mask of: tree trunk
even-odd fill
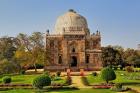
[[[37,72],[36,63],[34,63],[34,67],[36,73]]]

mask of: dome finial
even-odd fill
[[[77,13],[76,12],[74,9],[69,9],[69,12]]]

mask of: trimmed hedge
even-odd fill
[[[4,84],[11,83],[12,80],[11,77],[7,76],[4,76],[2,79],[2,81]]]
[[[87,86],[89,86],[89,83],[86,77],[81,77],[82,83]]]
[[[109,67],[105,67],[107,68],[102,69],[101,74],[101,78],[108,83],[108,81],[113,80],[117,79],[116,78],[116,75],[113,69]]]
[[[45,75],[40,75],[42,76],[39,76],[35,78],[34,77],[33,84],[32,82],[33,87],[40,89],[41,89],[45,86],[47,86],[51,84],[51,78],[49,76]]]
[[[72,84],[72,78],[69,76],[67,76],[66,79],[65,84],[70,85]]]

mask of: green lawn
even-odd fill
[[[68,89],[70,90],[66,89],[65,90],[63,89],[59,90],[53,90],[46,92],[41,92],[42,93],[87,93],[85,92],[90,93],[117,93],[115,92],[114,92],[109,89],[86,89],[74,90]],[[10,90],[4,91],[0,91],[0,93],[41,93],[39,92],[36,92],[33,90],[19,89],[15,90]]]
[[[34,74],[36,75],[17,75],[11,76],[12,80],[11,84],[12,83],[17,84],[32,84],[33,79],[41,74],[37,75],[39,74]],[[60,83],[64,83],[65,79],[64,81],[64,78],[57,80],[51,82]],[[0,83],[2,83],[2,76],[0,79]]]
[[[133,80],[129,79],[129,77],[133,77],[137,75],[139,75],[140,77],[140,72],[136,72],[130,73],[123,71],[116,71],[117,76],[116,80],[114,80],[111,82],[118,83],[124,83],[128,84],[135,83],[140,83],[140,80],[139,80],[131,79]],[[91,75],[87,76],[87,79],[91,85],[92,84],[102,83],[105,82],[101,79],[100,74],[97,76],[93,76]],[[122,76],[122,74],[123,74],[123,75]]]

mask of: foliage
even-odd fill
[[[25,70],[21,70],[20,73],[22,75],[24,75],[26,71]]]
[[[104,67],[109,66],[117,65],[122,64],[122,60],[121,55],[118,51],[109,46],[110,47],[106,47],[102,48],[102,53],[101,57],[103,62],[103,65]]]
[[[134,70],[132,66],[128,66],[124,69],[128,72],[134,72]]]
[[[11,77],[7,76],[4,76],[2,79],[2,81],[4,84],[9,83],[11,83]]]
[[[97,76],[98,75],[97,72],[92,72],[93,77],[94,76]]]
[[[108,67],[107,68],[103,68],[101,72],[101,78],[107,82],[108,84],[108,81],[113,80],[117,79],[116,78],[116,75],[113,69],[112,69]]]
[[[5,74],[14,73],[18,72],[20,68],[18,66],[15,62],[10,62],[6,59],[2,59],[4,60],[1,60],[0,65],[0,73]]]
[[[27,60],[31,63],[29,64],[32,64],[34,66],[35,70],[35,73],[37,71],[36,64],[36,63],[40,63],[44,62],[44,58],[45,58],[44,54],[45,54],[44,44],[43,37],[43,33],[39,32],[35,32],[30,36],[28,36],[25,34],[20,33],[17,37],[20,41],[22,47],[23,45],[24,47],[29,54],[30,59]]]
[[[116,82],[115,87],[119,89],[122,88],[122,84],[121,83],[117,83]]]
[[[57,75],[54,79],[54,81],[62,80],[61,79],[61,77],[57,77]]]
[[[50,72],[48,71],[46,71],[42,74],[50,76]]]
[[[83,84],[87,86],[89,85],[89,83],[86,77],[82,76],[81,79]]]
[[[65,84],[70,85],[72,84],[72,80],[70,76],[67,76],[66,79]]]
[[[44,65],[42,62],[42,64],[40,63],[36,63],[35,65],[37,69],[43,69]],[[33,64],[29,64],[31,65],[28,65],[28,69],[35,69],[35,68]]]
[[[118,92],[120,92],[128,90],[128,88],[124,88],[121,83],[116,83],[114,87],[111,88],[111,90]]]
[[[139,65],[140,63],[140,56],[136,55],[133,55],[129,56],[126,60],[127,63],[135,66],[135,65]]]
[[[41,89],[45,86],[47,86],[51,84],[51,78],[49,76],[45,75],[40,75],[42,76],[39,76],[35,78],[34,77],[33,84],[32,82],[33,87],[40,89]]]
[[[56,76],[55,74],[51,74],[50,76],[52,81],[53,80],[54,80]]]
[[[56,74],[58,77],[62,74],[61,73],[60,71],[57,71]]]
[[[17,42],[16,44],[16,38],[12,37],[6,37],[8,36],[0,38],[0,60],[6,59],[10,61],[13,57],[14,56],[14,52],[16,51]]]

